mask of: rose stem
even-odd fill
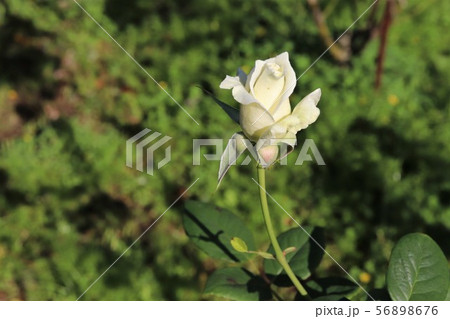
[[[301,295],[310,299],[306,290],[299,281],[294,273],[290,267],[286,259],[276,238],[272,223],[268,206],[267,197],[265,189],[265,169],[259,166],[258,167],[258,177],[260,192],[260,198],[262,211],[265,224],[270,241],[275,252],[276,259],[282,267],[298,291]]]

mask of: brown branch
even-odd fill
[[[347,63],[350,58],[350,51],[348,47],[343,47],[339,42],[333,45],[334,41],[335,41],[327,25],[323,14],[320,8],[317,0],[307,0],[308,3],[312,11],[315,22],[319,30],[319,33],[325,45],[330,48],[330,53],[337,62],[343,63]]]
[[[375,83],[375,88],[377,91],[381,87],[384,64],[385,59],[387,42],[388,32],[393,20],[394,2],[393,0],[386,0],[385,12],[384,13],[383,18],[381,22],[380,33],[380,43],[377,60],[376,76]]]

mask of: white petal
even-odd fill
[[[221,83],[219,87],[222,89],[231,89],[235,87],[235,86],[242,85],[239,79],[239,76],[232,77],[227,75],[226,77]]]
[[[266,146],[271,145],[277,145],[279,144],[279,140],[284,138],[288,131],[287,131],[286,127],[283,126],[276,123],[266,130],[264,132],[259,139],[256,144],[256,149],[259,149]]]
[[[232,94],[235,100],[240,103],[244,105],[245,105],[253,103],[258,103],[258,101],[245,89],[243,85],[239,82],[239,85],[235,86],[232,91]]]
[[[293,130],[290,128],[295,127],[301,124],[300,120],[296,117],[292,115],[290,115],[280,120],[282,121],[277,122],[277,124],[283,126],[284,128],[285,126],[288,131]]]
[[[250,91],[250,93],[254,96],[255,96],[254,89],[255,83],[261,74],[262,71],[265,63],[268,62],[275,60],[272,58],[264,61],[260,60],[256,60],[255,62],[255,66],[250,73],[248,79],[248,84]]]
[[[281,144],[282,143],[287,144],[292,147],[294,147],[297,143],[297,141],[296,134],[290,131],[288,131],[284,137],[279,139],[279,143]]]
[[[253,87],[252,87],[255,98],[268,110],[272,107],[282,93],[285,85],[285,79],[284,72],[283,68],[279,65],[275,63],[271,62],[266,62],[263,67],[261,72]]]
[[[295,117],[288,116],[288,117],[279,122],[274,124],[262,134],[260,138],[257,143],[256,148],[262,147],[268,145],[278,145],[282,143],[289,144],[287,145],[293,146],[297,143],[296,134],[297,131],[292,131],[292,126],[298,123],[298,121]]]
[[[282,119],[291,114],[291,105],[288,97],[286,100],[279,105],[277,112],[275,112],[272,114],[276,122]]]
[[[271,114],[263,107],[257,103],[252,103],[245,105],[241,105],[240,110],[240,124],[246,136],[253,141],[257,141],[260,137],[262,133],[275,123],[275,121]]]
[[[255,98],[246,90],[244,86],[241,82],[239,76],[232,77],[227,75],[225,79],[221,82],[220,87],[220,88],[225,89],[232,89],[232,94],[235,100],[240,103],[245,105],[246,104],[254,103],[257,102]]]
[[[285,85],[283,89],[283,94],[281,94],[276,102],[272,107],[270,111],[273,115],[277,114],[280,110],[281,105],[283,104],[285,100],[289,98],[289,97],[293,92],[295,88],[297,80],[295,72],[291,65],[289,61],[289,56],[287,52],[284,52],[274,58],[274,62],[281,66],[284,71],[285,79]]]
[[[221,157],[218,175],[218,187],[223,178],[231,166],[235,164],[239,156],[246,150],[248,145],[251,145],[242,133],[235,133],[230,139]]]
[[[321,95],[321,90],[317,89],[302,99],[297,105],[292,112],[292,116],[296,117],[299,121],[298,125],[294,128],[297,130],[304,129],[311,124],[315,122],[320,114],[320,109],[316,107],[320,99]]]

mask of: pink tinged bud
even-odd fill
[[[268,146],[262,147],[262,148],[258,150],[258,152],[261,162],[260,164],[264,167],[267,167],[271,165],[277,160],[278,156],[279,150],[278,146],[274,145],[270,145]]]

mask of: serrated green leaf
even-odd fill
[[[395,246],[392,252],[389,264],[387,276],[387,287],[391,298],[395,301],[423,301],[432,300],[434,301],[445,300],[448,292],[449,284],[449,274],[447,261],[444,254],[436,243],[428,235],[417,233],[405,235]]]
[[[254,275],[245,269],[241,268],[223,268],[216,271],[208,278],[204,292],[206,294],[211,294],[229,299],[243,301],[247,301],[270,300],[272,296],[270,288],[261,277]]]
[[[254,250],[255,246],[252,234],[242,221],[236,216],[227,210],[219,208],[213,205],[195,201],[187,201],[185,206],[186,208],[183,218],[183,223],[186,233],[197,246],[212,257],[236,262],[240,261],[244,261],[252,257],[252,255],[235,251],[231,244],[231,239],[235,237],[239,237],[245,242],[249,249]]]
[[[245,242],[241,238],[237,237],[233,237],[230,242],[231,245],[236,251],[241,252],[243,253],[248,252],[248,248]]]
[[[323,251],[305,232],[307,232],[324,248],[324,236],[322,227],[304,227],[304,230],[300,228],[294,228],[280,234],[277,238],[282,250],[291,247],[295,247],[296,251],[285,256],[294,273],[302,279],[308,278],[312,272],[319,264],[323,255]],[[277,276],[284,272],[279,263],[275,260],[265,260],[264,267],[266,274],[273,276]],[[274,254],[273,246],[269,246],[268,253]]]

